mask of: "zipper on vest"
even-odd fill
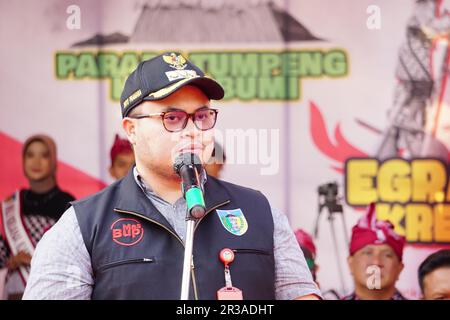
[[[194,261],[193,257],[192,256],[192,260],[191,273],[193,286],[194,292],[194,299],[197,300],[198,300],[198,296],[196,282],[195,273],[194,268],[195,270]]]
[[[180,237],[165,226],[161,224],[156,221],[138,213],[134,212],[117,209],[114,209],[114,211],[133,215],[141,218],[157,225],[158,225],[166,230],[171,234],[180,242],[184,249],[185,246],[183,242]],[[198,296],[196,284],[195,280],[194,263],[192,258],[192,260],[191,274],[194,293],[194,299],[198,301]]]
[[[171,234],[181,243],[183,247],[185,246],[183,242],[180,237],[165,226],[161,224],[156,221],[138,213],[124,210],[116,209],[115,207],[114,211],[133,215],[139,217],[143,219],[151,222],[158,225],[166,230]],[[194,299],[198,301],[198,295],[196,283],[195,272],[194,259],[192,259],[191,274],[192,281],[194,293]],[[226,204],[230,202],[230,200],[228,200],[219,204],[218,204],[211,208],[206,211],[204,216],[197,222],[194,228],[194,234],[197,227],[203,218],[209,213],[217,208]]]
[[[217,208],[229,203],[231,201],[229,200],[226,201],[222,203],[218,204],[211,208],[206,211],[204,216],[203,217],[199,219],[194,228],[194,233],[200,223],[204,218],[204,217],[212,211],[216,209]]]
[[[124,213],[133,215],[141,218],[151,222],[158,225],[166,230],[176,238],[183,246],[184,248],[184,244],[180,237],[175,233],[173,232],[168,228],[162,224],[156,221],[145,216],[135,212],[127,211],[119,209],[114,209],[114,211]]]
[[[195,270],[194,259],[192,259],[192,265],[191,269],[192,273],[192,281],[194,290],[195,300],[198,300],[197,286],[196,285]],[[209,213],[217,208],[226,204],[230,202],[230,200],[225,201],[225,202],[218,204],[211,208],[206,211],[204,216],[203,217],[199,219],[194,228],[194,233],[202,219]]]
[[[266,251],[258,249],[232,249],[232,251],[236,253],[249,254],[257,254],[270,255],[270,253]]]
[[[150,263],[154,262],[154,259],[152,258],[140,258],[136,259],[130,259],[122,260],[114,262],[108,263],[99,267],[97,270],[97,273],[101,272],[109,268],[122,265],[136,263]]]

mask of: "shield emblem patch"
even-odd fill
[[[216,209],[216,211],[224,228],[229,232],[237,236],[241,236],[247,232],[248,228],[248,224],[246,219],[241,209],[239,207],[238,209],[226,210],[220,210]]]

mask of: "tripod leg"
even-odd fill
[[[322,210],[321,206],[320,208],[319,206],[319,211],[316,219],[314,231],[314,238],[317,239],[318,237],[318,233],[320,217]]]
[[[340,279],[341,285],[341,293],[345,295],[346,291],[343,273],[340,257],[338,244],[337,243],[337,239],[335,231],[334,220],[334,216],[333,218],[332,213],[330,213],[330,215],[328,219],[330,222],[331,231],[333,240],[336,258],[336,263],[338,267],[338,271]]]
[[[350,246],[350,242],[347,231],[348,230],[347,227],[346,221],[345,219],[344,212],[341,213],[343,227],[344,231],[344,235],[347,247],[348,249]]]

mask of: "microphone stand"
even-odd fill
[[[193,260],[192,254],[193,250],[194,229],[197,219],[192,216],[189,210],[187,210],[186,218],[187,224],[184,257],[183,266],[182,281],[181,292],[181,296],[180,300],[188,300],[189,296],[189,290],[190,278]]]
[[[193,249],[194,231],[195,225],[198,219],[204,216],[206,211],[204,206],[197,205],[191,208],[188,207],[186,217],[187,225],[184,256],[183,267],[182,281],[181,292],[181,296],[180,300],[188,300],[189,296],[189,288],[191,271],[193,268],[193,254],[192,256]],[[191,189],[195,193],[199,191]]]
[[[186,221],[187,225],[186,234],[182,276],[181,291],[181,300],[188,300],[189,296],[190,278],[193,267],[193,252],[194,230],[196,222],[205,215],[206,209],[203,195],[203,191],[201,187],[199,170],[204,170],[197,155],[188,153],[186,154],[182,154],[175,159],[174,168],[175,172],[181,177],[182,183],[181,185],[184,198],[186,199],[187,208],[186,215]]]

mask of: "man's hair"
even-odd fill
[[[133,117],[141,113],[141,108],[139,107],[143,104],[142,103],[140,104],[135,107],[129,112],[127,116],[129,117]]]
[[[418,275],[420,287],[423,293],[424,290],[424,280],[425,276],[437,269],[441,268],[450,267],[450,249],[442,249],[432,254],[425,259],[421,264],[418,270]]]

